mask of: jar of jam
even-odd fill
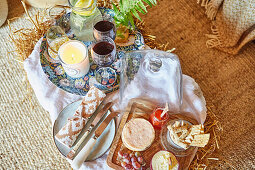
[[[161,129],[161,128],[167,121],[169,117],[168,113],[165,113],[161,118],[162,111],[163,113],[164,108],[156,108],[150,116],[150,121],[156,130],[157,129]]]

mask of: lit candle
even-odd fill
[[[88,50],[86,46],[81,42],[76,40],[71,40],[61,45],[58,52],[59,58],[64,69],[67,74],[72,77],[76,78],[81,77],[88,73],[90,67],[89,63]]]

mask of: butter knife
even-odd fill
[[[75,169],[79,169],[84,161],[86,160],[90,153],[96,143],[97,138],[100,136],[111,121],[112,119],[118,115],[118,112],[111,112],[106,118],[100,125],[96,130],[95,133],[94,137],[89,140],[88,142],[82,149],[74,159],[71,164],[72,168]]]
[[[97,124],[101,119],[106,112],[110,109],[113,104],[114,103],[110,102],[106,104],[104,104],[106,105],[102,108],[94,119],[87,131],[86,131],[78,142],[72,147],[71,151],[67,154],[67,158],[72,159],[73,159],[77,151],[85,139],[91,131]]]

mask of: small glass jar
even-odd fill
[[[150,116],[150,121],[154,127],[154,128],[159,129],[161,129],[164,124],[166,123],[169,118],[169,117],[168,113],[165,113],[161,118],[162,111],[163,113],[164,108],[156,108]]]
[[[77,1],[73,0],[68,0],[69,4],[72,9],[72,11],[70,15],[70,25],[73,32],[79,40],[87,41],[91,41],[94,39],[93,36],[93,22],[95,17],[99,15],[101,15],[101,13],[97,7],[96,5],[97,1],[97,0],[92,1],[92,5],[91,3],[89,7],[79,7],[79,5],[77,5]]]
[[[70,17],[68,14],[67,16],[66,7],[62,6],[54,6],[49,9],[49,15],[51,19],[53,24],[57,26],[59,26],[66,32],[64,33],[68,33],[70,30]]]
[[[58,62],[59,60],[58,55],[58,51],[61,45],[68,41],[70,41],[69,40],[68,36],[65,33],[63,29],[59,26],[53,26],[49,28],[46,34],[46,36],[48,47],[48,53],[50,57],[54,61]]]
[[[161,143],[165,150],[172,152],[172,153],[178,157],[184,157],[193,153],[193,155],[196,151],[197,147],[193,146],[190,146],[186,149],[183,148],[174,143],[174,142],[171,137],[170,132],[167,127],[168,125],[172,125],[177,121],[181,122],[182,121],[191,125],[193,125],[192,123],[186,120],[176,118],[174,119],[171,118],[171,120],[167,121],[165,125],[163,126],[160,134],[161,142]]]

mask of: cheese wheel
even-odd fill
[[[144,119],[140,118],[134,118],[136,119],[131,119],[124,127],[122,133],[122,139],[124,146],[133,151],[142,151],[146,149],[151,145],[155,138],[155,131],[153,127],[150,122]]]

